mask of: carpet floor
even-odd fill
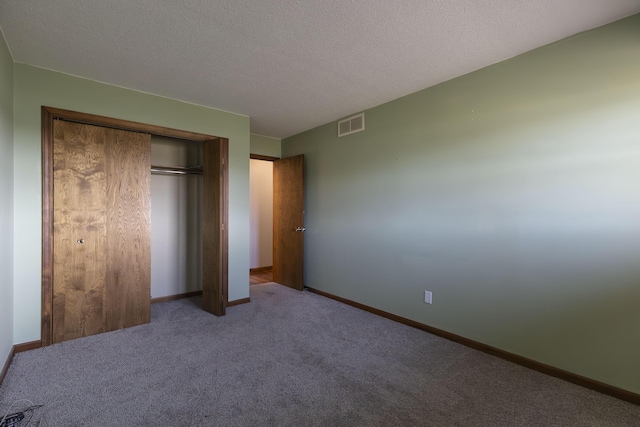
[[[44,406],[35,410],[31,425],[52,426],[474,426],[640,426],[640,407],[519,366],[401,324],[371,314],[309,292],[300,292],[272,283],[250,287],[251,303],[229,308],[225,317],[215,317],[199,309],[200,299],[196,298],[153,304],[151,324],[84,338],[17,354],[0,389],[0,418],[13,402],[22,398]],[[30,405],[21,401],[11,412]]]

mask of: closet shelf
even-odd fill
[[[151,165],[151,174],[178,175],[183,175],[188,174],[203,175],[203,168],[199,166],[182,167],[178,166],[157,166]]]

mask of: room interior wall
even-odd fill
[[[48,106],[229,138],[229,301],[249,297],[249,162],[249,121],[248,117],[105,84],[22,64],[14,64],[14,193],[14,232],[21,237],[14,240],[14,306],[21,308],[14,311],[14,342],[26,342],[40,339],[41,291],[41,261],[39,255],[42,247],[41,230],[42,209],[41,196],[41,106]]]
[[[250,153],[255,154],[272,157],[281,158],[281,141],[280,139],[254,134],[250,134]]]
[[[156,298],[202,290],[202,229],[203,225],[202,218],[203,201],[202,196],[202,175],[161,175],[151,174],[151,297]],[[151,164],[157,166],[202,166],[202,144],[193,142],[151,135]]]
[[[640,393],[640,341],[638,335],[640,324],[640,190],[640,14],[558,42],[366,111],[366,131],[337,139],[337,124],[333,122],[282,141],[282,157],[305,153],[306,220],[305,251],[306,285],[450,332],[635,393]],[[433,291],[433,305],[424,304],[424,290]]]
[[[0,31],[0,237],[0,299],[3,303],[0,313],[0,370],[9,354],[14,343],[13,336],[13,229],[14,224],[13,207],[14,203],[13,180],[13,104],[14,96],[13,61],[3,36]]]
[[[273,265],[273,162],[269,161],[250,159],[250,268],[268,267]]]

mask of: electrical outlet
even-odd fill
[[[432,304],[432,292],[428,291],[425,291],[424,298],[424,302],[428,304]]]

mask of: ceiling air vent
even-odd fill
[[[364,113],[363,113],[338,121],[338,137],[345,136],[354,133],[362,131],[365,129],[365,124]]]

